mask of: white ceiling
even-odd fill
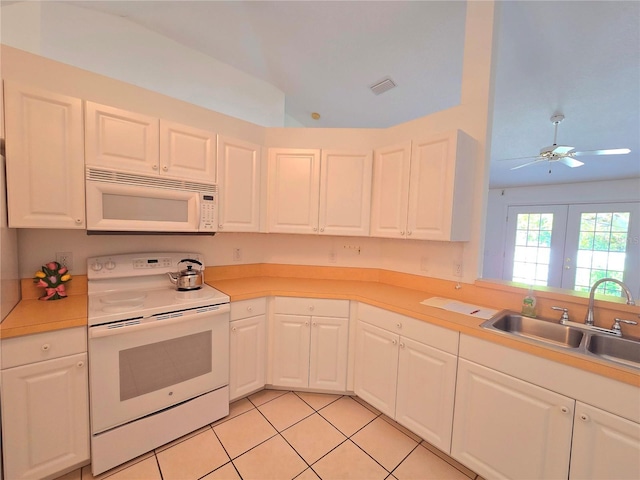
[[[238,1],[75,1],[70,3],[123,17],[275,85],[285,93],[286,113],[306,127],[388,127],[459,104],[466,4],[460,1],[340,1],[258,2]],[[499,187],[640,177],[640,1],[555,1],[510,1],[501,3],[496,72],[491,161],[491,187]],[[630,155],[580,157],[586,165],[573,169],[555,163],[550,174],[547,163],[510,171],[524,161],[501,161],[509,158],[536,155],[542,147],[553,144],[553,126],[548,118],[558,111],[567,117],[559,127],[558,143],[586,150],[627,147],[633,151]],[[388,76],[399,86],[379,96],[372,94],[367,87]],[[321,113],[320,121],[310,119],[311,111]]]

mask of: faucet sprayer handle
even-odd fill
[[[612,330],[617,333],[615,334],[620,334],[621,336],[621,328],[620,323],[623,323],[631,325],[638,325],[638,322],[624,319],[616,318],[614,320],[614,325],[613,323]]]
[[[569,320],[568,309],[563,307],[556,306],[552,306],[551,309],[559,311],[562,311],[562,315],[560,321],[561,324],[566,324]]]

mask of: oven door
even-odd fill
[[[137,320],[130,320],[89,328],[89,343],[91,420],[92,434],[99,433],[219,388],[228,384],[229,370],[229,304],[206,307]]]

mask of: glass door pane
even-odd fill
[[[570,205],[569,210],[567,232],[567,240],[565,250],[567,257],[576,258],[569,269],[564,270],[562,287],[588,292],[592,284],[604,277],[614,278],[624,282],[630,289],[636,299],[640,294],[640,262],[639,247],[640,225],[640,203],[619,203],[617,204],[596,204]],[[617,296],[622,296],[622,289],[616,284],[611,282],[600,285],[598,293]]]
[[[503,277],[504,279],[531,285],[555,286],[559,287],[561,282],[561,271],[563,263],[563,251],[567,213],[567,205],[551,205],[549,206],[512,206],[508,208],[507,231]]]

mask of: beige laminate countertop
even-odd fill
[[[588,358],[583,355],[557,349],[548,348],[528,341],[506,336],[480,328],[483,319],[444,310],[439,308],[422,305],[421,301],[438,295],[423,291],[374,282],[347,280],[331,280],[300,278],[261,277],[221,280],[207,280],[208,284],[230,296],[232,302],[265,296],[290,296],[316,298],[348,299],[358,301],[409,316],[495,343],[625,382],[640,387],[640,373],[627,368],[614,366],[606,362]]]
[[[362,302],[408,316],[521,351],[595,373],[640,387],[640,372],[559,349],[548,348],[531,342],[499,334],[480,328],[482,319],[423,305],[419,302],[438,294],[372,281],[274,277],[268,276],[249,277],[221,280],[206,280],[209,285],[229,295],[231,302],[267,296],[281,296],[344,299]],[[21,301],[0,325],[0,335],[2,339],[48,331],[87,325],[87,294],[77,294],[58,301],[40,301],[36,299],[26,299]]]

